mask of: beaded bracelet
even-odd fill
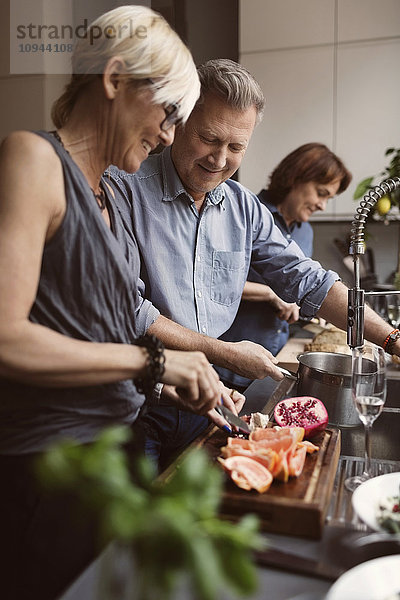
[[[394,344],[400,337],[400,330],[398,329],[393,329],[388,335],[385,339],[382,346],[385,351],[389,354],[393,354],[392,348]]]
[[[151,395],[155,384],[159,382],[165,370],[165,363],[164,346],[162,342],[154,335],[147,334],[138,338],[134,342],[134,344],[146,348],[148,355],[146,363],[146,376],[134,380],[135,385],[138,392],[147,396]]]

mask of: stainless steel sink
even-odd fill
[[[387,383],[387,397],[385,405],[385,408],[400,408],[400,379],[393,379],[389,377]]]
[[[371,457],[378,459],[400,461],[400,411],[398,408],[396,413],[389,412],[390,409],[385,409],[374,423],[371,436]],[[361,425],[355,428],[341,429],[342,436],[341,455],[364,457],[364,431]]]
[[[382,413],[374,423],[371,436],[371,454],[372,458],[400,461],[400,379],[392,379],[389,374],[387,385],[387,399]],[[364,431],[362,425],[351,429],[341,429],[342,435],[342,443],[341,454],[351,456],[364,456]]]

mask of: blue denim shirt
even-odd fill
[[[270,305],[264,302],[255,302],[243,300],[240,304],[238,312],[234,322],[228,331],[220,337],[225,341],[238,341],[245,339],[253,341],[262,345],[270,351],[273,355],[277,354],[287,341],[289,337],[289,324],[285,321],[278,318]],[[309,222],[294,223],[289,227],[275,205],[271,204],[268,200],[268,190],[264,189],[257,195],[261,202],[268,208],[272,215],[275,223],[287,240],[294,240],[307,256],[311,257],[313,249],[313,230]],[[250,384],[252,380],[243,377],[228,370],[217,367],[221,378],[232,387],[244,387]],[[253,267],[249,268],[248,281],[263,283],[262,279]]]
[[[192,198],[185,190],[171,159],[170,147],[161,153],[150,156],[136,174],[128,174],[111,166],[106,174],[116,193],[115,205],[125,218],[130,218],[141,255],[141,275],[145,287],[144,294],[163,315],[191,329],[216,338],[228,330],[236,316],[245,282],[251,265],[265,282],[273,287],[278,294],[288,302],[297,302],[301,307],[301,318],[308,319],[314,316],[337,277],[336,273],[324,270],[319,263],[306,258],[296,243],[286,239],[275,225],[271,213],[251,192],[235,181],[229,180],[207,194],[203,210],[199,215]]]
[[[269,197],[268,190],[262,189],[258,195],[259,200],[267,207],[273,216],[275,223],[286,239],[295,241],[307,257],[311,257],[313,253],[313,241],[314,235],[312,227],[309,222],[296,222],[289,226],[287,224],[277,207],[269,202]]]

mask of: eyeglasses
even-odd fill
[[[176,126],[180,124],[182,120],[180,116],[179,118],[178,112],[180,108],[180,105],[176,103],[172,103],[163,107],[166,114],[166,116],[160,125],[161,130],[165,131],[169,129],[174,125]]]
[[[180,116],[179,118],[178,112],[180,108],[180,103],[171,103],[169,104],[164,104],[163,108],[166,114],[165,118],[163,120],[160,125],[161,130],[166,131],[174,125],[176,126],[179,125],[182,120]],[[147,80],[151,85],[156,86],[156,84],[153,79],[147,77]]]

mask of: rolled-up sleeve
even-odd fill
[[[136,308],[136,327],[138,335],[144,335],[152,324],[155,322],[160,315],[160,313],[149,300],[140,297],[138,305]]]

